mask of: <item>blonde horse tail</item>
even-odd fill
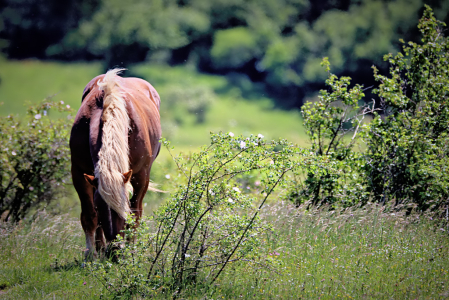
[[[129,202],[129,193],[132,192],[132,187],[129,181],[124,185],[124,178],[123,173],[128,172],[130,168],[129,161],[129,155],[128,134],[130,126],[130,120],[126,108],[126,102],[124,98],[124,94],[120,87],[118,74],[124,69],[114,69],[108,71],[102,80],[97,83],[99,88],[104,91],[102,121],[103,121],[102,138],[102,145],[98,154],[98,161],[95,167],[95,177],[98,178],[98,191],[106,203],[119,215],[124,219],[131,212]]]
[[[150,182],[148,186],[148,191],[163,193],[167,193],[167,191],[164,191],[157,188],[158,184],[151,182]]]

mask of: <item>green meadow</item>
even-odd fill
[[[449,246],[446,230],[428,216],[387,213],[381,208],[374,206],[362,209],[356,208],[340,211],[330,211],[325,208],[309,211],[305,206],[298,208],[286,203],[276,202],[266,207],[262,216],[263,220],[273,225],[273,229],[264,235],[260,251],[266,260],[268,267],[241,262],[232,264],[214,286],[207,290],[187,289],[181,299],[446,299],[449,295],[449,262],[447,250]],[[14,227],[4,223],[0,229],[0,260],[0,299],[109,299],[107,288],[85,268],[81,267],[84,238],[79,221],[66,215],[52,216],[42,211],[32,223],[23,222]],[[163,290],[155,290],[155,299],[171,298],[171,294]]]
[[[285,138],[295,143],[306,144],[307,140],[303,129],[301,117],[299,111],[287,111],[276,109],[268,98],[259,98],[255,100],[249,100],[242,96],[242,92],[239,88],[230,86],[228,80],[224,77],[201,74],[187,67],[170,67],[158,65],[141,64],[130,67],[124,76],[137,76],[145,79],[153,85],[161,96],[161,117],[163,124],[164,136],[170,140],[174,146],[185,151],[193,150],[209,143],[209,133],[221,131],[247,135],[261,133],[268,139]],[[0,115],[17,114],[24,114],[27,102],[37,102],[49,97],[55,101],[63,101],[76,111],[80,106],[82,92],[86,84],[94,77],[102,73],[100,63],[71,63],[45,62],[33,60],[21,61],[0,60],[0,102],[4,102],[0,109]],[[199,124],[193,123],[187,114],[180,116],[183,120],[182,125],[171,124],[169,129],[163,122],[171,119],[173,107],[164,106],[164,96],[169,93],[175,87],[199,87],[207,87],[214,91],[216,98],[206,113],[205,122]]]
[[[260,252],[267,264],[257,265],[244,262],[233,263],[210,289],[187,289],[180,298],[187,299],[444,299],[449,297],[449,241],[447,237],[448,228],[429,215],[412,212],[408,215],[375,205],[334,210],[326,207],[311,210],[306,204],[299,207],[280,201],[279,196],[284,191],[278,191],[261,212],[261,219],[273,228],[263,233]],[[209,132],[232,132],[236,135],[262,134],[268,139],[285,138],[304,147],[308,144],[299,112],[279,110],[273,107],[271,100],[254,90],[232,85],[227,78],[201,74],[188,67],[169,67],[157,65],[140,64],[131,67],[125,75],[139,76],[153,84],[160,94],[162,103],[161,112],[162,121],[171,120],[164,130],[175,148],[174,153],[194,151],[209,142]],[[100,280],[83,267],[84,235],[78,218],[80,209],[77,198],[69,185],[69,195],[47,211],[36,212],[34,219],[25,219],[18,224],[0,223],[0,299],[110,299],[110,294]],[[36,102],[49,97],[56,101],[63,101],[76,111],[80,104],[81,94],[86,83],[101,72],[100,63],[63,63],[34,61],[0,61],[0,115],[24,114],[26,102]],[[171,107],[164,106],[164,98],[178,87],[206,87],[213,91],[215,99],[207,110],[204,123],[195,122],[193,114],[176,115],[176,100]],[[176,172],[168,152],[164,149],[153,167],[152,180],[168,191],[175,189],[171,181]],[[145,200],[145,212],[148,216],[169,194],[148,194]],[[168,290],[155,290],[155,299],[173,298]]]

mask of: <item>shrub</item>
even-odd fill
[[[173,118],[178,124],[182,124],[185,120],[186,112],[194,116],[196,124],[200,124],[205,122],[206,114],[210,107],[215,102],[216,96],[214,91],[209,88],[201,86],[194,86],[192,87],[176,87],[171,89],[164,97],[164,105],[173,111]]]
[[[137,295],[144,297],[163,292],[175,297],[179,297],[188,286],[196,286],[202,289],[212,288],[217,279],[230,264],[239,261],[247,261],[249,267],[255,263],[269,263],[262,259],[258,252],[262,233],[271,227],[259,220],[259,213],[270,195],[274,194],[276,188],[285,184],[285,174],[290,171],[297,172],[308,160],[304,152],[286,141],[266,142],[260,137],[235,137],[231,134],[213,134],[210,146],[190,156],[179,156],[174,159],[180,171],[178,176],[173,176],[182,183],[170,199],[156,211],[148,229],[141,226],[135,233],[131,230],[126,232],[129,240],[136,239],[135,243],[126,244],[119,254],[118,264],[102,263],[94,263],[92,267],[111,295],[129,297]]]
[[[48,101],[44,101],[38,105],[29,107],[27,117],[21,118],[11,115],[0,118],[0,162],[1,166],[0,175],[0,214],[4,220],[18,221],[23,218],[34,208],[39,208],[48,204],[63,192],[63,185],[69,178],[70,171],[69,159],[68,138],[72,122],[66,118],[53,119],[48,116],[50,108],[55,108],[59,111],[71,111],[68,105],[64,105],[62,101],[57,103]]]
[[[449,89],[449,64],[447,56],[449,49],[448,39],[442,35],[441,23],[434,18],[431,9],[427,7],[418,27],[423,35],[422,44],[411,42],[403,47],[403,51],[395,56],[391,54],[384,56],[390,64],[390,77],[381,75],[374,66],[374,76],[380,85],[373,91],[380,96],[371,106],[359,107],[358,103],[364,95],[361,86],[357,85],[350,88],[350,77],[338,78],[331,73],[325,83],[330,87],[329,91],[321,91],[318,101],[305,104],[302,111],[306,128],[312,143],[311,150],[315,155],[322,156],[331,163],[320,170],[312,164],[308,169],[303,183],[298,178],[288,198],[298,204],[311,199],[313,204],[328,203],[337,203],[350,206],[358,202],[366,203],[371,200],[382,203],[393,201],[395,206],[402,204],[415,204],[422,210],[439,207],[447,203],[448,196],[449,178],[447,170],[449,149],[448,127],[449,123],[448,95]],[[373,116],[373,120],[367,124],[362,123],[363,118],[368,114]],[[329,73],[329,64],[326,57],[322,62]],[[359,142],[360,150],[356,152],[352,147]]]
[[[330,90],[322,90],[316,101],[306,103],[302,109],[302,113],[306,130],[311,142],[310,157],[320,157],[325,160],[325,164],[320,160],[311,159],[305,169],[305,174],[301,174],[293,180],[287,197],[297,205],[310,201],[315,205],[327,203],[329,204],[338,203],[348,206],[358,203],[363,192],[363,187],[360,183],[359,176],[360,155],[352,150],[356,143],[358,134],[365,116],[372,109],[368,107],[360,108],[358,103],[364,95],[361,85],[350,88],[350,77],[343,77],[339,78],[330,72],[330,65],[326,57],[322,63],[329,75],[326,84]]]
[[[393,201],[397,204],[414,203],[424,210],[430,207],[439,207],[447,203],[449,182],[448,168],[449,140],[448,132],[449,122],[449,108],[448,104],[449,88],[449,62],[448,58],[449,48],[449,39],[444,36],[441,27],[445,24],[436,20],[430,8],[427,5],[418,27],[422,34],[422,44],[411,42],[403,46],[403,51],[394,56],[390,54],[384,57],[390,64],[390,77],[381,75],[374,67],[374,77],[381,84],[375,91],[380,97],[379,105],[382,110],[382,115],[376,113],[374,120],[367,126],[362,135],[366,148],[364,155],[365,164],[363,170],[368,191],[372,194],[373,199],[382,203]]]

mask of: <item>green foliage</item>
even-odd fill
[[[211,49],[211,55],[215,62],[216,66],[224,68],[237,68],[241,67],[246,63],[247,63],[256,56],[260,55],[260,50],[253,32],[244,27],[237,27],[228,29],[216,31],[214,37],[214,43]]]
[[[277,98],[280,105],[301,107],[305,96],[311,96],[327,75],[317,66],[322,57],[328,56],[333,63],[335,75],[352,74],[370,85],[375,81],[366,77],[365,67],[374,63],[384,72],[388,66],[380,60],[382,53],[399,51],[398,38],[416,41],[418,32],[413,29],[424,3],[432,5],[441,18],[448,19],[448,1],[427,0],[404,0],[384,1],[374,0],[356,1],[260,0],[188,0],[184,1],[140,0],[125,1],[111,0],[70,0],[63,3],[51,0],[44,6],[37,0],[6,0],[0,6],[0,48],[11,58],[27,58],[31,57],[68,59],[103,60],[103,69],[119,66],[128,67],[134,63],[147,61],[174,64],[187,64],[203,71],[221,73],[237,73],[248,76]]]
[[[212,287],[217,278],[231,265],[239,261],[247,261],[249,265],[262,262],[258,251],[262,235],[270,227],[260,221],[259,213],[269,197],[277,187],[284,184],[285,173],[300,167],[303,161],[295,159],[300,150],[285,141],[266,143],[261,136],[235,137],[230,133],[211,135],[211,146],[189,156],[180,155],[174,159],[180,171],[177,178],[181,184],[172,197],[155,212],[151,231],[141,226],[134,234],[132,230],[127,232],[128,240],[136,239],[137,243],[128,243],[118,254],[118,266],[107,263],[96,263],[91,266],[102,282],[115,297],[139,295],[144,297],[154,295],[156,290],[163,291],[177,297],[190,286]]]
[[[93,14],[92,18],[81,23],[78,30],[68,35],[65,41],[66,47],[87,47],[88,51],[95,55],[105,56],[105,68],[110,68],[117,64],[130,63],[144,60],[148,50],[173,49],[183,46],[191,42],[190,34],[195,35],[203,32],[209,28],[209,20],[199,12],[193,9],[180,7],[173,1],[164,1],[160,0],[148,1],[135,0],[131,1],[103,0],[98,10]]]
[[[403,51],[394,56],[390,54],[385,56],[390,65],[390,76],[382,76],[374,66],[374,77],[379,83],[379,87],[373,91],[380,97],[371,107],[360,108],[358,103],[364,95],[359,85],[349,88],[350,78],[344,77],[339,78],[330,73],[326,84],[330,87],[330,91],[322,91],[318,101],[307,103],[303,108],[304,123],[312,143],[311,151],[329,160],[330,166],[320,170],[311,164],[303,184],[296,183],[288,198],[299,204],[310,198],[314,204],[325,202],[347,205],[372,200],[385,204],[391,200],[395,206],[402,204],[415,204],[421,210],[440,208],[447,204],[449,180],[446,171],[448,165],[449,143],[448,134],[449,116],[448,99],[449,85],[448,38],[443,36],[441,26],[445,24],[436,20],[429,6],[427,7],[418,27],[423,35],[422,44],[411,42],[403,47]],[[361,137],[360,152],[353,151],[353,146],[358,135]],[[369,114],[375,116],[371,122],[362,125],[363,117]],[[329,72],[329,64],[327,58],[322,62]]]
[[[358,102],[365,96],[360,85],[350,88],[350,77],[339,77],[330,73],[330,65],[328,59],[324,58],[322,63],[329,75],[326,84],[330,90],[322,90],[316,101],[306,103],[301,110],[304,120],[304,125],[311,141],[310,154],[314,157],[322,157],[327,161],[323,166],[321,160],[310,159],[311,163],[306,166],[306,177],[303,183],[296,178],[297,183],[292,185],[288,198],[298,205],[310,200],[313,204],[336,203],[351,206],[360,201],[362,186],[357,182],[360,158],[353,150],[357,135],[367,110],[360,111]]]
[[[449,40],[442,33],[444,23],[437,21],[427,6],[423,16],[420,21],[419,28],[423,36],[421,44],[410,42],[403,47],[403,51],[395,56],[389,54],[384,57],[390,64],[390,77],[383,76],[374,68],[375,79],[381,84],[375,92],[379,95],[380,106],[385,114],[375,116],[374,120],[366,126],[362,137],[367,147],[364,155],[366,163],[364,169],[368,189],[375,200],[383,203],[394,200],[396,204],[407,203],[415,203],[422,209],[441,206],[447,203],[449,182],[446,170],[448,165],[449,143],[448,131],[449,121],[449,105],[448,101],[449,85],[449,62],[448,58],[449,48]]]
[[[69,178],[69,159],[68,138],[71,126],[71,122],[69,118],[53,120],[48,116],[49,109],[53,108],[59,111],[71,111],[70,107],[65,105],[62,101],[57,103],[44,101],[38,105],[29,107],[27,118],[19,119],[11,115],[0,118],[0,141],[1,145],[0,162],[2,166],[0,174],[0,214],[6,220],[18,221],[23,218],[33,209],[45,206],[61,194],[63,185]]]
[[[186,113],[188,113],[194,116],[196,124],[200,124],[205,122],[206,115],[210,107],[216,100],[216,96],[213,90],[205,86],[196,86],[188,87],[174,86],[165,95],[163,104],[173,115],[174,120],[180,125],[183,123]]]

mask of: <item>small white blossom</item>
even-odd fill
[[[253,144],[256,146],[258,146],[258,143],[254,142]]]
[[[30,186],[29,189],[31,191],[35,190],[34,189],[34,187]]]
[[[45,109],[43,112],[44,116],[46,116],[47,115],[47,111]]]
[[[39,120],[41,118],[41,114],[36,114],[35,117],[35,119]]]
[[[240,148],[242,149],[246,147],[246,143],[243,141],[241,141],[240,144]]]
[[[170,179],[170,175],[168,174],[166,175],[165,176],[166,179]]]
[[[261,182],[260,181],[256,181],[254,184],[257,186],[260,186]]]
[[[185,254],[185,258],[186,256],[187,258],[191,256],[189,254]]]
[[[228,198],[227,202],[228,201],[230,203],[234,203],[234,200],[232,198]]]
[[[70,109],[70,105],[66,105],[66,108],[69,109]]]
[[[18,154],[14,151],[12,151],[11,154],[15,156],[16,155]]]
[[[147,203],[144,203],[144,207],[148,206],[147,205]]]
[[[265,137],[261,134],[258,134],[259,139],[260,138],[264,138]]]
[[[229,131],[229,136],[234,137],[234,133],[230,132]]]
[[[209,192],[212,196],[216,194],[210,189]]]
[[[238,187],[233,187],[232,189],[238,193],[240,193],[240,191]]]
[[[64,101],[60,101],[61,104],[64,104]]]
[[[270,164],[274,164],[274,161],[272,160],[271,159]]]

